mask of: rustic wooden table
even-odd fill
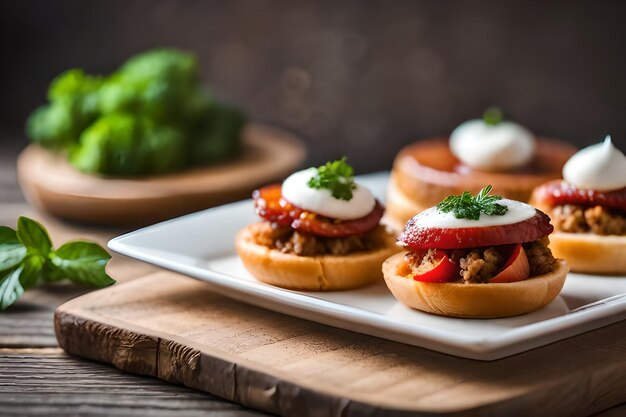
[[[58,347],[53,328],[53,311],[58,305],[86,291],[73,285],[54,285],[31,290],[16,304],[0,314],[0,415],[117,415],[130,416],[143,415],[212,416],[259,416],[267,414],[248,409],[208,394],[169,384],[157,379],[127,374],[108,366],[70,356]],[[30,208],[20,193],[15,172],[15,160],[19,148],[0,143],[0,225],[14,226],[18,216],[27,215],[41,220],[49,229],[53,239],[57,244],[76,237],[88,238],[103,243],[121,230],[95,229],[61,223]],[[111,261],[110,272],[119,282],[128,281],[155,271],[153,267],[116,255]],[[626,405],[624,404],[595,415],[605,417],[626,415]]]
[[[27,415],[56,415],[183,416],[263,416],[268,414],[246,408],[211,395],[167,383],[157,379],[127,374],[108,366],[70,356],[58,347],[53,325],[53,313],[57,306],[85,292],[85,289],[70,285],[53,285],[28,291],[20,301],[0,314],[0,415],[16,416]],[[104,243],[111,237],[121,232],[117,230],[94,229],[64,224],[31,209],[25,201],[20,191],[15,171],[15,162],[19,147],[2,143],[4,138],[0,137],[0,225],[15,227],[16,220],[21,214],[41,220],[48,228],[56,245],[69,239],[81,237]],[[115,255],[110,264],[110,272],[120,283],[152,272],[156,268]]]

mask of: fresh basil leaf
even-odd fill
[[[0,277],[0,310],[3,310],[7,308],[23,295],[24,291],[19,279],[22,271],[22,267],[20,267],[4,272]]]
[[[55,265],[54,264],[52,259],[56,255],[50,254],[49,256],[50,262],[46,262],[41,272],[41,275],[44,282],[48,283],[52,283],[64,280],[68,277],[66,273]]]
[[[103,287],[113,284],[115,281],[105,273],[105,266],[111,257],[109,253],[97,244],[88,242],[78,241],[70,242],[62,246],[55,252],[49,255],[53,265],[57,267],[67,278],[76,283],[99,287]]]
[[[33,251],[45,256],[51,251],[52,245],[51,240],[45,228],[38,222],[26,217],[19,217],[17,225],[17,236],[22,244],[26,246],[29,251]]]
[[[40,279],[46,260],[42,255],[32,254],[25,257],[22,263],[23,270],[20,275],[20,282],[24,289],[28,289],[37,285]]]
[[[0,227],[0,271],[4,271],[12,268],[19,264],[23,260],[26,255],[27,251],[26,247],[20,242],[15,231],[8,227]]]

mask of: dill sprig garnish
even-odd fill
[[[445,198],[442,202],[437,205],[437,209],[444,213],[452,212],[456,218],[462,219],[479,220],[481,212],[487,215],[504,215],[508,209],[506,206],[495,203],[503,197],[495,195],[489,195],[492,189],[491,184],[484,188],[474,197],[469,191],[465,191],[462,195],[456,195]]]

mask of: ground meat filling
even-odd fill
[[[473,250],[465,255],[459,257],[460,273],[465,283],[485,282],[496,275],[505,263],[503,256],[494,248],[490,248]],[[452,259],[462,254],[455,254]]]
[[[455,250],[450,255],[453,262],[459,266],[459,282],[468,283],[484,283],[498,274],[501,270],[506,260],[496,247],[488,247],[469,250]],[[527,257],[530,268],[530,276],[542,275],[553,270],[556,262],[549,247],[549,241],[547,236],[539,240],[522,245]],[[411,271],[411,275],[420,275],[436,266],[436,249],[430,249],[426,252],[408,252],[405,256],[405,260]]]
[[[573,205],[558,205],[553,208],[552,221],[556,229],[563,232],[572,233],[592,233],[600,235],[626,235],[626,215],[600,206],[588,207]]]
[[[320,237],[305,233],[286,227],[277,226],[275,223],[263,222],[257,231],[254,237],[258,244],[287,253],[295,254],[301,256],[343,255],[375,249],[381,245],[379,240],[380,230],[384,226],[380,226],[364,234],[350,236],[343,238],[332,238]]]

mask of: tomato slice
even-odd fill
[[[489,283],[506,283],[520,281],[528,278],[530,271],[529,263],[525,252],[521,244],[517,244],[512,250],[508,259],[498,274],[489,280]]]
[[[441,283],[453,281],[459,279],[459,266],[452,261],[447,251],[443,250],[436,250],[434,255],[436,264],[433,268],[421,274],[417,274],[413,276],[413,280],[424,282]]]
[[[265,220],[318,236],[335,238],[346,237],[365,233],[377,226],[384,213],[384,208],[377,200],[373,211],[361,218],[352,220],[336,220],[301,209],[291,204],[282,197],[280,183],[259,189],[254,191],[253,197],[257,214]]]
[[[293,220],[291,224],[292,228],[319,236],[328,237],[345,237],[364,233],[375,228],[378,224],[384,213],[384,208],[377,200],[374,209],[367,215],[361,218],[352,220],[335,220],[308,212],[303,212],[299,218]]]
[[[282,197],[280,184],[275,184],[255,190],[252,195],[257,214],[264,219],[271,222],[286,226],[291,225],[292,221],[300,216],[304,211],[294,206]]]
[[[610,208],[621,211],[626,211],[626,187],[619,190],[609,191],[601,191],[586,189],[581,189],[561,180],[556,180],[547,183],[537,188],[534,192],[533,198],[550,206],[569,204],[587,206],[592,206],[599,205],[606,208]]]
[[[532,242],[551,233],[554,229],[550,222],[550,218],[538,209],[535,216],[523,221],[511,224],[494,226],[465,228],[447,228],[425,227],[417,226],[415,218],[409,220],[397,240],[409,248],[414,250],[435,249],[458,249],[505,245]]]

